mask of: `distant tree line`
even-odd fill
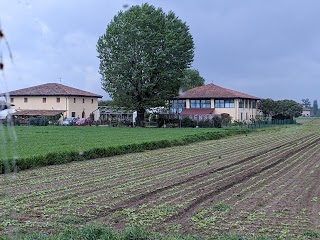
[[[259,108],[265,116],[269,116],[282,115],[290,118],[302,116],[303,107],[302,105],[293,100],[273,100],[269,98],[267,99],[263,99],[260,101]]]

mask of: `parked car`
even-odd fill
[[[66,126],[70,126],[75,125],[76,121],[80,118],[74,117],[70,117],[72,118],[65,118],[62,123],[62,125]]]
[[[87,118],[81,118],[77,120],[75,124],[78,126],[90,125],[91,127],[92,121],[91,123],[91,119]]]

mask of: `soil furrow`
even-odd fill
[[[247,172],[246,174],[237,177],[225,185],[217,188],[201,196],[194,201],[185,208],[181,210],[176,214],[166,219],[165,222],[167,223],[171,221],[175,221],[178,219],[182,219],[186,218],[194,213],[198,205],[210,199],[214,196],[244,181],[265,171],[274,167],[280,163],[287,158],[294,155],[311,147],[318,144],[320,142],[320,138],[316,138],[318,139],[312,141],[312,142],[295,149],[292,151],[281,157],[272,163],[262,168],[255,171]]]
[[[140,201],[146,201],[146,199],[169,189],[188,183],[207,176],[227,169],[244,163],[254,159],[260,156],[271,152],[279,149],[288,145],[291,145],[295,143],[299,143],[299,142],[315,135],[316,134],[310,134],[310,135],[302,137],[278,146],[265,150],[259,152],[251,156],[245,158],[239,161],[237,161],[221,167],[210,169],[204,172],[200,173],[179,181],[175,183],[170,184],[166,186],[162,186],[154,190],[148,192],[144,192],[137,196],[129,198],[125,201],[121,202],[121,204],[108,210],[108,211],[103,212],[103,216],[107,213],[113,213],[117,211],[120,211],[128,207],[132,207],[132,203],[136,203]],[[248,176],[242,177],[224,187],[220,188],[216,194],[225,190],[244,180],[253,176],[259,174],[259,172],[251,172]],[[269,168],[267,168],[259,171],[264,171],[276,165],[284,159],[282,159],[276,164],[273,163]],[[320,140],[318,138],[311,143],[318,141]],[[307,146],[304,145],[302,148],[309,146],[310,142]],[[210,193],[205,195],[210,196]],[[295,154],[291,152],[288,154]],[[205,201],[207,197],[203,200]],[[199,201],[202,202],[204,201]]]

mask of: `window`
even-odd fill
[[[239,99],[239,108],[243,108],[244,106],[244,100],[243,99]],[[242,120],[242,119],[241,118],[241,120]]]
[[[73,111],[71,115],[73,115],[70,117],[75,117],[76,113],[74,112]]]
[[[56,102],[59,103],[60,103],[60,98],[56,98]]]
[[[215,102],[215,108],[224,108],[224,100],[222,99],[216,99]]]
[[[256,100],[252,100],[252,108],[255,109],[256,107]]]
[[[27,103],[28,102],[28,98],[24,98],[24,102]]]
[[[245,99],[245,108],[249,108],[248,107],[249,100],[247,99]]]
[[[91,98],[91,104],[95,103],[94,102],[93,98],[92,100]]]
[[[74,98],[74,103],[76,103],[76,98]]]
[[[190,100],[190,108],[200,108],[200,101],[202,100]]]
[[[215,102],[215,108],[234,108],[235,104],[234,106],[234,99],[216,99]]]
[[[46,103],[46,98],[43,98],[43,103]]]
[[[226,99],[225,102],[225,108],[234,108],[235,107],[234,104],[234,99]]]
[[[10,98],[10,102],[13,103],[14,103],[14,98]]]
[[[209,99],[205,99],[201,100],[190,100],[190,108],[211,108],[211,100]]]
[[[182,100],[178,99],[180,100],[171,100],[170,103],[171,113],[177,114],[182,112],[186,107],[186,100]]]
[[[83,97],[82,101],[83,100],[82,102],[85,103],[85,99]]]

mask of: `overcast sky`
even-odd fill
[[[320,32],[319,28],[320,18],[320,0],[314,0],[168,0],[155,0],[147,2],[167,12],[171,10],[189,26],[195,45],[195,56],[193,66],[207,82],[262,98],[283,99],[291,99],[301,102],[302,97],[320,101]],[[108,24],[120,10],[125,11],[127,6],[140,5],[146,1],[134,0],[0,0],[0,15],[1,27],[10,45],[13,56],[12,64],[5,42],[1,40],[0,49],[5,66],[4,73],[0,76],[0,81],[5,82],[9,91],[51,82],[60,83],[103,95],[106,100],[109,96],[102,90],[96,48],[97,39],[105,32]]]

